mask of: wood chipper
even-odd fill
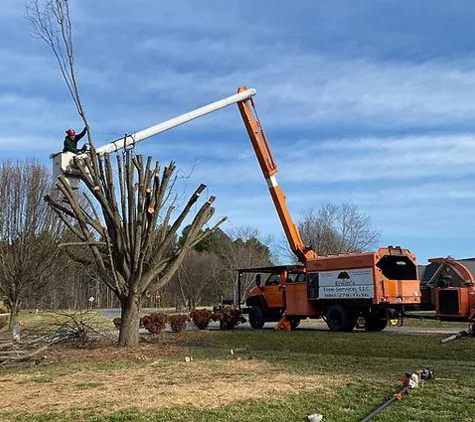
[[[475,319],[475,259],[459,260],[452,258],[433,258],[429,260],[430,264],[426,267],[421,282],[421,289],[422,299],[421,308],[428,310],[435,310],[436,317],[441,320],[470,321]]]

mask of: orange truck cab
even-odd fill
[[[331,331],[353,331],[360,316],[364,318],[366,330],[377,331],[384,329],[389,319],[396,318],[401,314],[405,307],[417,306],[420,302],[419,282],[415,255],[407,249],[388,247],[371,252],[318,257],[300,265],[270,267],[238,270],[238,283],[243,273],[256,273],[256,286],[252,288],[247,297],[246,302],[249,321],[253,328],[262,328],[265,322],[278,321],[285,314],[292,328],[296,328],[303,318],[323,318]]]

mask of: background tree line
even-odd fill
[[[89,306],[88,298],[94,297],[94,307],[115,308],[120,306],[118,299],[102,281],[96,267],[92,262],[81,263],[81,250],[57,247],[72,236],[43,200],[51,188],[50,170],[38,162],[28,160],[19,162],[4,161],[0,166],[0,297],[11,309],[13,322],[21,308],[83,309]],[[144,307],[168,306],[189,310],[197,306],[216,304],[223,298],[237,297],[235,280],[237,268],[275,265],[270,246],[270,239],[262,239],[257,230],[249,226],[226,232],[220,229],[211,231],[204,239],[197,243],[185,258],[170,283],[147,298]],[[304,211],[298,224],[304,241],[315,248],[321,254],[347,253],[367,250],[375,246],[379,239],[379,233],[371,227],[371,220],[354,206],[346,204],[339,206],[329,204],[317,209]],[[250,277],[243,279],[241,296],[245,297],[254,280]],[[186,226],[173,241],[179,245],[185,241],[190,226]],[[288,253],[284,260],[289,261],[293,256]]]
[[[34,160],[12,162],[7,160],[0,164],[0,299],[11,309],[11,324],[13,324],[21,308],[82,309],[90,306],[88,299],[94,296],[94,307],[108,308],[121,306],[118,299],[102,281],[93,261],[87,260],[88,251],[81,248],[60,248],[61,244],[73,241],[71,234],[52,211],[43,198],[50,193],[52,185],[49,168]],[[196,245],[184,261],[170,283],[163,289],[149,296],[144,307],[171,306],[193,308],[200,305],[209,305],[232,295],[232,283],[236,267],[267,265],[271,263],[270,249],[260,241],[256,230],[246,228],[227,234],[221,230],[209,230],[209,235]],[[175,238],[172,243],[182,246],[186,239],[191,226],[186,226]]]

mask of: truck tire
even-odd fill
[[[290,326],[290,327],[292,331],[296,329],[299,325],[301,321],[301,319],[296,317],[291,317],[293,318],[289,318]]]
[[[328,326],[331,331],[344,332],[352,332],[356,325],[357,317],[356,313],[342,305],[338,304],[328,306],[326,313],[326,322]]]
[[[380,314],[370,314],[365,316],[365,330],[368,331],[374,331],[372,332],[380,331],[384,330],[387,326],[388,320],[387,316],[379,313]]]
[[[265,322],[264,315],[262,308],[256,305],[251,308],[251,309],[249,313],[249,322],[252,328],[255,329],[261,329],[264,325]]]

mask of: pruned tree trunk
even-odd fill
[[[140,311],[141,311],[141,299],[136,295],[131,295],[121,300],[121,325],[120,327],[118,344],[125,347],[137,345],[139,341]]]
[[[17,299],[16,299],[9,303],[10,310],[9,323],[9,329],[12,330],[14,326],[18,326],[19,322],[19,312],[21,308],[21,301]]]

